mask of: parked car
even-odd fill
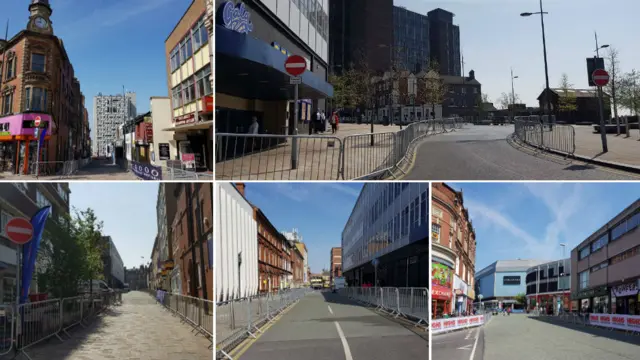
[[[123,289],[124,292],[127,293],[130,291],[130,287],[128,283],[125,283]]]
[[[91,282],[87,281],[81,282],[78,288],[78,293],[85,295],[90,294],[97,295],[105,293],[111,293],[115,291],[109,287],[103,280],[91,280]]]

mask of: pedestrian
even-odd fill
[[[507,310],[507,315],[510,316],[511,312],[511,311],[512,310],[510,306]]]
[[[257,135],[259,132],[259,126],[258,121],[256,116],[253,116],[252,119],[252,123],[249,128],[248,134]]]
[[[314,120],[314,131],[315,133],[319,133],[321,120],[322,119],[322,115],[319,109],[318,109],[315,115]]]
[[[335,134],[337,129],[336,127],[337,125],[337,111],[334,111],[329,120],[331,126],[332,132],[332,134]]]
[[[321,112],[321,128],[322,132],[323,132],[327,131],[328,125],[328,120],[324,111],[323,109]]]

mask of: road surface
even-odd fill
[[[640,175],[614,170],[560,157],[553,155],[537,153],[508,142],[507,137],[513,133],[513,126],[481,126],[467,125],[467,127],[456,131],[426,138],[419,146],[416,152],[415,163],[403,180],[635,180],[640,179]]]
[[[448,359],[455,360],[459,359],[470,360],[482,360],[483,356],[484,340],[483,327],[477,327],[445,334],[432,335],[432,360],[443,360]]]
[[[523,313],[506,317],[496,316],[485,326],[479,343],[484,345],[483,349],[478,345],[477,353],[482,353],[482,357],[476,357],[471,360],[541,360],[623,360],[638,359],[640,351],[640,337],[631,335],[620,332],[569,324],[556,320],[550,320],[543,318],[531,318]],[[469,360],[471,355],[460,350],[456,352],[452,348],[469,343],[464,341],[465,334],[461,332],[440,336],[433,336],[433,360],[449,359],[454,360]]]
[[[63,336],[64,343],[54,337],[40,345],[25,350],[32,360],[101,360],[105,359],[122,360],[152,359],[157,360],[211,360],[214,352],[210,347],[211,341],[192,332],[192,327],[181,323],[179,319],[159,305],[152,296],[143,292],[133,291],[123,295],[122,305],[113,307],[93,321],[86,329],[80,326],[73,327],[70,332],[71,337]],[[17,359],[27,359],[21,356]]]
[[[338,360],[427,359],[429,354],[428,341],[397,323],[381,316],[370,310],[330,292],[315,292],[306,296],[286,312],[253,343],[248,345],[246,352],[240,352],[234,359],[249,360]]]

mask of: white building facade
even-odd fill
[[[94,127],[92,129],[95,135],[93,146],[94,155],[99,155],[101,156],[110,155],[110,151],[113,151],[113,145],[116,138],[116,129],[127,120],[136,116],[136,96],[135,92],[126,92],[128,93],[117,95],[103,95],[100,93],[94,97],[93,108]]]

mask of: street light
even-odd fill
[[[599,109],[600,121],[600,132],[603,151],[604,153],[608,152],[608,147],[607,142],[605,125],[604,116],[604,111],[602,87],[598,86]],[[595,51],[596,53],[596,57],[600,59],[599,52],[600,49],[608,48],[609,46],[608,44],[600,46],[598,45],[598,41],[597,32],[594,32],[596,47]]]
[[[511,76],[512,94],[512,119],[515,112],[515,98],[514,83],[514,79],[516,79],[520,77],[518,76],[514,76],[513,74],[513,70],[511,67]]]
[[[543,7],[542,0],[539,1],[540,7],[540,12],[524,12],[519,15],[523,17],[528,17],[532,15],[536,15],[539,14],[541,19],[542,38],[543,44],[543,48],[545,71],[545,76],[546,86],[545,90],[546,110],[546,114],[550,116],[551,104],[551,100],[549,95],[550,89],[549,83],[548,66],[546,46],[546,42],[544,22],[544,15],[549,13],[543,11]]]

